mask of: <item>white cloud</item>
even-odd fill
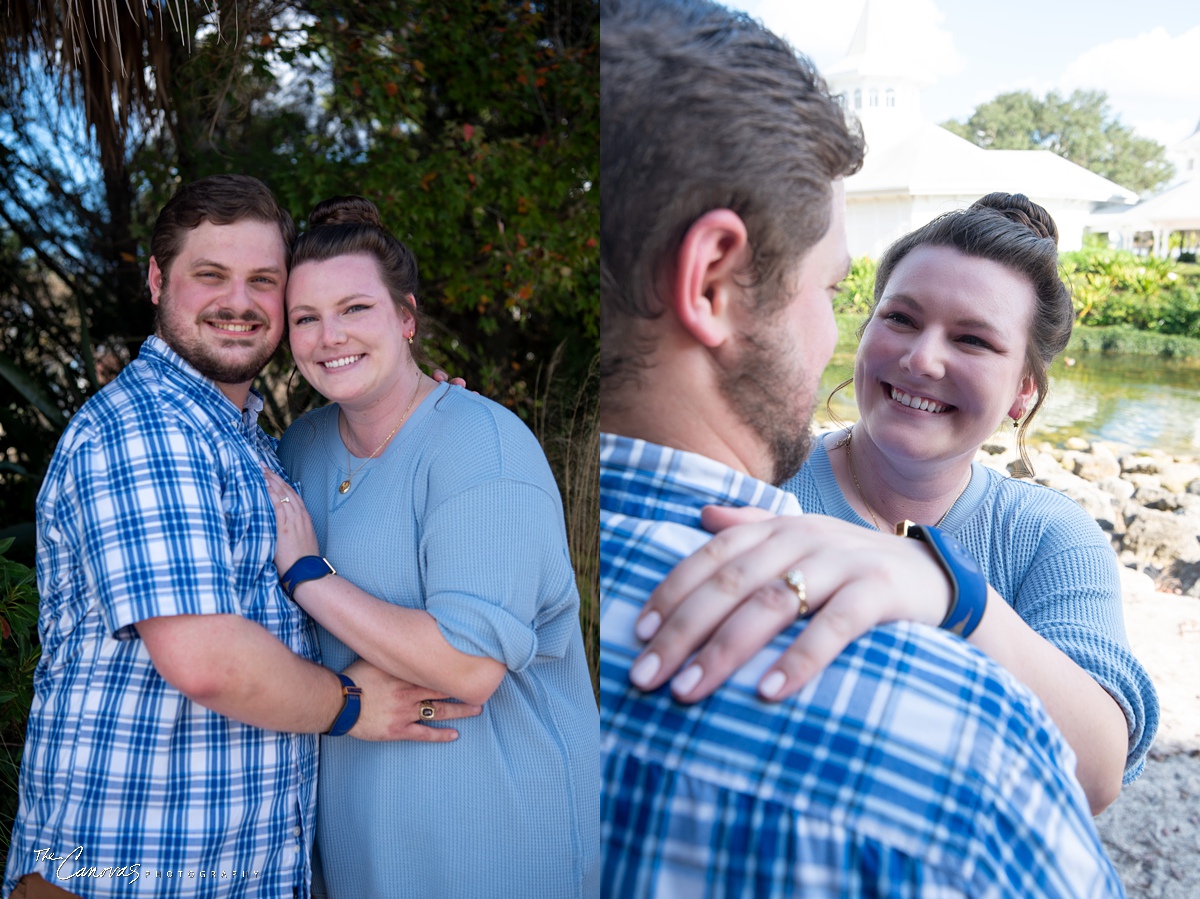
[[[1197,103],[1200,80],[1200,25],[1173,38],[1164,27],[1160,26],[1134,37],[1119,39],[1092,47],[1069,64],[1062,77],[1064,87],[1102,89],[1112,96],[1179,99]]]
[[[763,23],[767,28],[788,40],[794,48],[812,58],[819,67],[826,66],[844,56],[863,8],[863,0],[852,0],[844,3],[816,2],[812,0],[728,0],[727,5],[732,8],[744,10]]]
[[[1137,133],[1169,146],[1190,134],[1200,113],[1200,25],[1173,37],[1162,25],[1141,34],[1100,44],[1085,51],[1067,66],[1060,80],[1060,89],[1068,92],[1077,88],[1106,91],[1110,105],[1124,123],[1132,127]]]
[[[829,0],[730,0],[729,6],[747,11],[812,59],[821,70],[842,59],[849,48],[864,8],[864,0],[833,2]],[[889,59],[929,78],[957,73],[962,70],[964,63],[951,34],[943,27],[944,17],[933,0],[874,0],[872,7],[872,23],[886,38],[885,50]]]

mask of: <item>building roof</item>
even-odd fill
[[[1200,230],[1200,179],[1193,179],[1172,186],[1157,195],[1130,208],[1102,208],[1093,213],[1088,226],[1098,231],[1155,231]]]
[[[867,135],[869,148],[863,168],[846,182],[847,197],[874,195],[950,196],[986,194],[997,190],[1050,199],[1071,199],[1096,203],[1105,202],[1131,203],[1137,200],[1136,194],[1049,151],[1013,150],[985,150],[932,123],[923,122],[896,141],[888,143],[886,152],[870,153],[871,135]]]

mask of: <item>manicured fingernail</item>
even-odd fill
[[[776,670],[769,674],[760,682],[759,689],[760,694],[766,698],[772,699],[778,696],[786,682],[786,676],[782,671]]]
[[[694,689],[701,679],[703,675],[703,670],[699,665],[693,664],[686,669],[672,681],[672,691],[676,694],[683,696],[688,694]]]
[[[661,658],[655,653],[649,653],[636,662],[630,672],[629,678],[638,688],[648,689],[648,684],[661,668]]]
[[[651,639],[658,630],[662,620],[660,614],[655,611],[650,611],[641,618],[635,625],[635,634],[640,640],[645,641]]]

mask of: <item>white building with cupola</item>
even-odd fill
[[[925,119],[921,111],[921,91],[930,83],[913,76],[912,67],[904,62],[878,12],[879,2],[867,1],[846,57],[823,72],[831,89],[861,121],[868,149],[862,170],[846,180],[847,228],[851,255],[878,258],[892,241],[947,211],[963,208],[993,190],[1024,194],[1045,207],[1059,225],[1061,250],[1080,249],[1086,228],[1095,210],[1125,208],[1138,201],[1137,194],[1049,151],[983,149]]]

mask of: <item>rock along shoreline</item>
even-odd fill
[[[1118,800],[1096,819],[1098,831],[1131,899],[1192,899],[1200,895],[1200,461],[1194,456],[1172,455],[1158,449],[1139,449],[1071,437],[1061,447],[1041,442],[1030,455],[1036,482],[1055,489],[1077,502],[1103,528],[1120,560],[1124,615],[1130,646],[1156,685],[1160,704],[1160,725],[1142,777],[1123,788]],[[986,444],[977,455],[978,462],[1011,474],[1017,457],[1010,442]]]

